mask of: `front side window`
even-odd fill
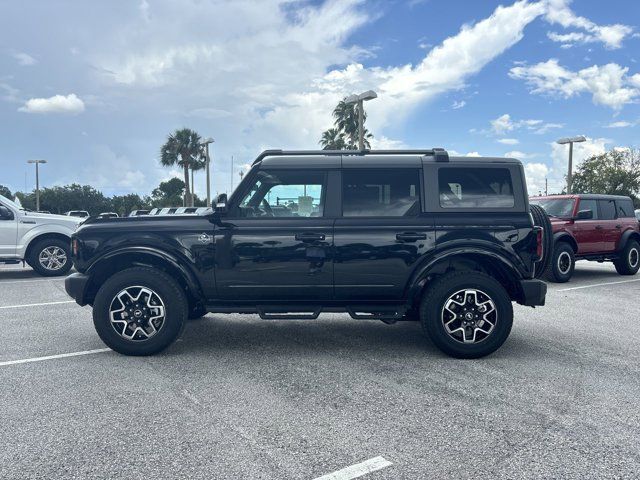
[[[590,200],[582,199],[580,200],[579,209],[580,211],[587,210],[591,210],[593,214],[593,215],[592,219],[595,220],[599,218],[598,214],[597,201],[595,200]]]
[[[468,168],[440,168],[438,174],[440,206],[444,208],[507,208],[514,207],[515,203],[510,171],[504,168]]]
[[[325,176],[324,172],[301,170],[297,171],[275,170],[270,171],[262,170],[257,173],[256,178],[238,206],[238,216],[243,217],[259,217],[263,218],[270,217],[319,217],[323,215]]]
[[[395,217],[410,216],[417,216],[420,212],[419,173],[417,169],[354,169],[350,170],[343,170],[343,216],[347,217],[366,216],[391,216]]]
[[[575,199],[551,198],[544,198],[542,199],[531,199],[529,204],[540,205],[550,217],[569,218],[573,215]],[[594,208],[594,218],[597,218],[597,205]],[[584,210],[589,208],[580,208]]]
[[[634,218],[633,202],[629,199],[627,200],[617,200],[615,201],[617,209],[617,214],[618,218]]]
[[[611,220],[615,219],[616,212],[615,203],[613,200],[597,200],[600,207],[600,219],[605,220]]]

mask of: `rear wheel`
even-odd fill
[[[484,273],[466,271],[448,274],[438,279],[428,288],[421,302],[420,313],[422,326],[425,332],[437,347],[448,355],[459,358],[478,358],[491,354],[505,342],[512,328],[513,312],[511,301],[508,294],[502,285]]]
[[[70,242],[57,238],[46,238],[37,242],[30,251],[29,257],[27,260],[30,266],[38,273],[43,276],[57,276],[66,275],[72,267],[72,262],[70,252]]]
[[[553,255],[550,267],[547,272],[546,277],[549,280],[558,283],[564,283],[569,281],[573,274],[575,266],[575,257],[573,249],[567,242],[558,242],[554,247]]]
[[[122,354],[139,356],[155,354],[163,350],[173,343],[182,332],[187,316],[187,300],[184,292],[174,279],[162,271],[145,267],[134,267],[115,274],[106,281],[97,293],[93,307],[93,319],[96,330],[103,342],[112,349]]]
[[[640,268],[640,246],[636,240],[630,240],[622,251],[619,259],[613,262],[617,272],[622,275],[635,275]]]

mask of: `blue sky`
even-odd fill
[[[42,169],[42,184],[88,183],[108,194],[135,192],[144,194],[177,172],[158,166],[158,151],[167,133],[185,125],[214,138],[214,192],[227,192],[240,173],[263,148],[316,148],[321,132],[331,125],[331,111],[338,100],[351,93],[374,88],[380,97],[367,104],[368,126],[375,136],[374,148],[441,146],[460,154],[514,156],[525,162],[531,194],[539,191],[548,177],[551,192],[561,189],[567,151],[552,142],[562,136],[584,134],[589,140],[577,148],[577,161],[608,148],[639,145],[640,122],[640,2],[627,0],[472,1],[468,0],[358,1],[271,1],[155,0],[95,2],[2,1],[0,23],[0,120],[4,129],[0,147],[1,183],[18,190],[33,189],[34,173],[25,160],[45,157],[49,163]],[[196,192],[204,192],[204,174],[197,173]]]

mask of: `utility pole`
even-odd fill
[[[234,162],[234,158],[232,154],[231,159],[231,172],[230,176],[231,184],[231,188],[229,194],[230,196],[232,192],[233,194],[233,180]]]
[[[549,195],[548,194],[548,179],[549,178],[545,177],[545,196]]]
[[[45,160],[39,159],[41,160],[28,160],[27,164],[35,164],[36,166],[36,211],[40,211],[40,203],[39,180],[39,164],[44,164],[48,162]]]
[[[207,202],[207,206],[211,206],[210,183],[210,165],[211,161],[210,159],[209,144],[214,143],[214,139],[210,137],[205,139],[204,143],[205,147],[206,169],[206,180]]]
[[[191,196],[190,201],[191,205],[189,206],[193,207],[194,205],[195,188],[194,177],[194,170],[195,170],[192,166],[191,171]]]
[[[355,94],[351,95],[343,100],[348,104],[356,104],[358,113],[358,138],[359,150],[364,150],[364,109],[363,105],[364,101],[371,100],[377,98],[377,94],[373,90],[369,90],[360,94]]]
[[[556,141],[559,144],[569,144],[569,158],[568,162],[567,185],[567,194],[572,194],[572,175],[573,153],[573,144],[586,141],[586,138],[583,136],[574,136],[576,137],[562,138]]]

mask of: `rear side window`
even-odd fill
[[[343,180],[343,216],[347,217],[364,216],[418,216],[420,211],[419,171],[414,169],[345,169],[342,174]]]
[[[579,205],[579,211],[587,210],[591,210],[593,214],[593,215],[592,219],[595,220],[599,218],[598,213],[597,202],[596,200],[582,199],[581,198]]]
[[[440,207],[445,208],[507,208],[514,207],[515,202],[510,170],[502,168],[440,168],[438,173],[439,195]]]
[[[616,200],[615,202],[617,209],[617,214],[618,218],[634,218],[634,213],[633,204],[630,199],[626,200]]]
[[[600,208],[600,220],[611,220],[615,219],[616,208],[615,207],[615,202],[612,200],[597,200]]]

